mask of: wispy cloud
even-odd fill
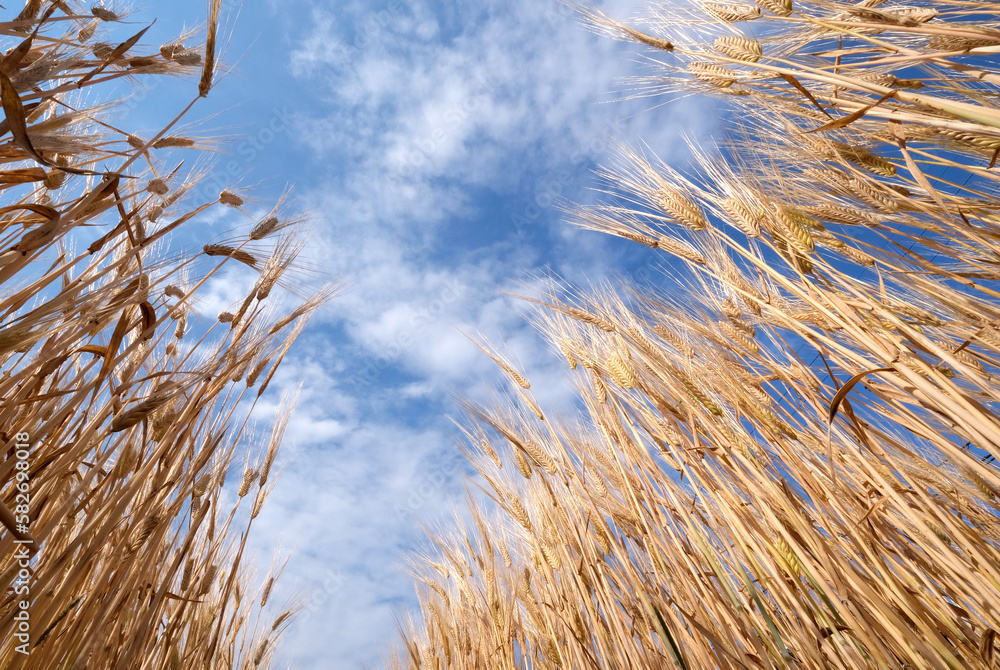
[[[298,162],[291,165],[300,200],[315,213],[320,228],[308,253],[325,272],[346,278],[348,290],[315,319],[273,384],[304,384],[289,431],[282,478],[257,521],[253,539],[263,560],[279,535],[294,552],[276,599],[303,596],[308,610],[288,635],[282,654],[301,668],[351,667],[373,661],[393,636],[392,613],[410,601],[409,579],[401,568],[423,536],[417,521],[443,520],[463,490],[462,476],[468,469],[454,445],[448,391],[489,399],[500,380],[493,365],[463,335],[482,333],[500,343],[532,379],[538,395],[550,410],[571,410],[570,387],[559,359],[550,353],[517,312],[524,308],[502,291],[552,274],[580,284],[599,281],[644,251],[566,226],[554,206],[556,198],[582,199],[595,184],[589,170],[613,151],[615,139],[637,137],[683,153],[677,128],[643,116],[648,100],[608,104],[617,79],[634,69],[622,45],[588,34],[562,5],[524,0],[471,3],[389,0],[384,4],[298,2],[279,24],[296,38],[289,54],[274,59],[273,81],[286,80],[297,101],[289,122]],[[637,2],[605,3],[618,15],[628,15]],[[220,284],[216,301],[223,303],[231,291]],[[681,102],[677,112],[692,114]]]

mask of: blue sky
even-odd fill
[[[312,216],[308,261],[317,274],[344,279],[346,290],[316,317],[289,356],[260,415],[275,411],[280,391],[303,383],[290,427],[277,487],[255,523],[252,541],[260,571],[266,570],[276,545],[291,556],[273,601],[278,607],[296,597],[308,607],[285,638],[279,658],[301,668],[347,668],[373,663],[394,639],[393,615],[414,602],[405,560],[424,540],[420,524],[442,527],[463,496],[465,467],[449,417],[461,413],[449,398],[459,394],[487,400],[502,387],[496,369],[462,334],[482,334],[496,342],[531,379],[533,391],[550,413],[573,413],[571,381],[560,359],[540,341],[523,317],[527,307],[504,293],[549,276],[583,288],[620,274],[629,275],[660,262],[651,249],[571,227],[554,206],[557,196],[580,202],[594,197],[594,166],[613,157],[615,142],[644,143],[661,158],[679,165],[687,156],[682,134],[711,134],[716,120],[712,111],[689,99],[653,110],[654,100],[618,100],[619,79],[639,69],[640,50],[590,33],[560,4],[539,0],[316,2],[308,0],[227,2],[240,16],[229,26],[227,62],[233,66],[191,118],[206,117],[205,130],[228,138],[214,164],[219,183],[251,186],[265,211],[291,183],[295,206]],[[203,21],[204,3],[157,1],[131,17],[138,22],[159,19],[146,38],[165,40],[174,32]],[[215,282],[198,310],[209,320],[243,294],[239,274]],[[153,129],[169,107],[145,108],[138,97],[133,121]],[[630,18],[644,3],[617,0],[598,4],[619,17]],[[205,219],[205,234],[223,236],[236,219]],[[189,96],[191,82],[171,82],[155,92]]]

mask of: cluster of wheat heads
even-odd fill
[[[219,2],[211,4],[206,42],[196,46],[177,41],[159,47],[143,44],[144,29],[121,42],[119,18],[107,8],[57,0],[31,0],[15,19],[0,21],[4,49],[0,69],[4,117],[0,126],[0,422],[5,454],[0,462],[0,583],[0,666],[7,668],[265,668],[290,613],[263,619],[275,572],[253,582],[243,554],[249,528],[274,483],[272,468],[290,407],[282,406],[269,443],[249,452],[241,480],[223,487],[232,460],[254,442],[248,416],[311,313],[330,295],[329,287],[289,306],[273,288],[294,281],[300,235],[281,206],[257,221],[249,233],[213,243],[191,255],[178,251],[211,207],[245,209],[241,195],[231,191],[204,196],[207,168],[181,168],[199,143],[172,130],[192,105],[178,104],[178,117],[160,132],[143,137],[116,128],[113,116],[125,102],[94,102],[114,82],[174,75],[191,76],[193,100],[209,94],[215,73]],[[248,296],[215,319],[198,318],[194,308],[208,281],[235,267],[248,266],[258,273]]]
[[[698,150],[700,168],[688,177],[633,149],[602,173],[608,195],[601,204],[574,212],[582,226],[639,241],[684,279],[683,292],[621,286],[586,295],[560,290],[536,297],[538,324],[577,375],[584,418],[561,424],[538,407],[522,374],[509,374],[518,393],[506,408],[476,408],[464,431],[483,491],[454,533],[435,536],[437,552],[416,564],[420,611],[402,625],[402,645],[388,665],[397,668],[675,668],[684,669],[831,668],[1000,668],[1000,475],[991,463],[1000,446],[1000,270],[1000,200],[997,195],[1000,110],[996,106],[1000,28],[994,3],[957,0],[925,2],[757,0],[756,5],[713,2],[659,5],[642,31],[594,10],[582,10],[591,27],[650,46],[654,73],[633,81],[637,95],[687,90],[725,95],[743,122],[717,156]]]

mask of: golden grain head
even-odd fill
[[[162,137],[151,144],[154,149],[177,148],[188,148],[193,147],[195,143],[193,139],[175,136],[173,137]]]
[[[243,478],[240,486],[238,490],[238,494],[241,498],[247,495],[258,476],[258,472],[252,468],[247,468],[244,472]]]
[[[258,264],[257,258],[249,252],[226,245],[218,244],[208,244],[203,247],[203,252],[208,256],[223,256],[232,258],[247,265],[252,268],[256,269]]]
[[[762,15],[760,8],[754,5],[739,3],[704,3],[703,8],[707,14],[723,22],[732,23],[750,21],[758,18]]]
[[[714,45],[717,50],[729,57],[738,60],[750,63],[757,63],[763,54],[762,48],[759,42],[755,39],[740,37],[722,37],[715,40]]]
[[[90,10],[92,15],[101,21],[110,22],[119,20],[119,16],[112,11],[100,6],[93,6]]]
[[[84,43],[89,41],[94,35],[100,22],[99,19],[95,19],[89,22],[82,28],[78,31],[77,38],[79,42]]]
[[[793,10],[793,0],[755,0],[759,6],[777,16],[782,17],[789,16]]]
[[[169,187],[164,179],[157,178],[149,181],[146,186],[146,191],[158,195],[166,195],[169,191]]]
[[[236,208],[242,207],[244,203],[243,199],[239,195],[227,190],[223,190],[219,196],[219,201],[224,205]]]
[[[665,186],[656,192],[657,200],[660,207],[682,225],[696,231],[708,229],[708,223],[699,207],[679,191],[671,187]]]
[[[704,61],[696,61],[688,64],[688,71],[700,80],[721,88],[727,88],[738,82],[738,77],[736,72],[715,63]]]
[[[273,631],[277,630],[283,623],[289,619],[292,615],[291,611],[284,611],[273,623],[271,629]]]
[[[114,51],[114,45],[106,42],[98,42],[91,47],[91,51],[96,58],[103,61],[110,59]]]
[[[263,239],[279,228],[279,219],[275,216],[268,216],[255,225],[250,234],[250,240],[259,240]]]

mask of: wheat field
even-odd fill
[[[623,84],[629,97],[715,95],[730,127],[714,146],[692,146],[697,168],[682,172],[658,159],[654,147],[625,147],[597,174],[602,200],[591,206],[564,205],[572,224],[630,240],[683,291],[622,282],[596,291],[561,285],[526,293],[536,325],[575,380],[580,415],[551,416],[533,394],[530,370],[518,369],[498,346],[480,343],[510,381],[509,404],[467,404],[463,448],[477,471],[467,508],[413,565],[419,609],[404,617],[388,668],[679,668],[683,670],[781,668],[1000,668],[1000,476],[993,456],[1000,447],[1000,197],[999,17],[994,3],[975,0],[758,0],[754,3],[688,1],[653,4],[645,21],[626,23],[594,7],[577,7],[582,27],[634,44],[648,70]],[[0,667],[36,669],[267,668],[296,612],[269,601],[281,564],[258,576],[245,550],[253,524],[276,481],[272,472],[295,396],[289,393],[262,439],[251,414],[309,317],[337,291],[329,284],[300,299],[303,222],[282,199],[266,215],[250,217],[252,194],[233,186],[205,198],[212,141],[188,131],[187,121],[220,76],[220,1],[210,2],[206,29],[158,45],[112,9],[56,0],[30,0],[0,24],[5,43],[0,62],[0,427],[6,451],[0,465],[0,569],[8,586],[0,600]],[[153,134],[119,127],[123,86],[177,77],[191,87],[171,122]],[[216,316],[197,311],[212,281],[235,271],[254,273],[241,300]],[[244,221],[226,239],[199,238],[199,219],[217,211]]]
[[[212,144],[180,130],[199,100],[210,94],[218,72],[220,2],[211,2],[206,30],[159,45],[148,44],[132,22],[106,8],[56,0],[29,0],[23,10],[0,23],[5,45],[0,71],[4,119],[0,125],[0,424],[6,451],[0,467],[0,568],[5,591],[0,599],[0,666],[13,669],[154,668],[266,668],[293,611],[273,612],[267,600],[281,566],[255,578],[244,551],[252,524],[274,484],[272,469],[293,398],[286,396],[270,435],[256,436],[250,414],[309,317],[334,291],[329,285],[290,306],[275,287],[299,286],[297,257],[303,245],[298,216],[281,203],[260,220],[247,219],[246,193],[233,189],[202,197],[209,164],[193,160]],[[175,119],[156,133],[139,134],[115,125],[129,102],[122,87],[177,76],[188,82],[190,98],[177,102]],[[196,312],[212,278],[225,277],[235,264],[257,273],[243,300],[217,317]],[[199,216],[222,207],[246,221],[226,240],[212,240],[197,249]],[[236,456],[245,460],[241,481],[223,485]]]
[[[698,167],[684,174],[655,158],[654,148],[625,148],[599,175],[603,198],[596,206],[566,206],[575,224],[640,243],[674,275],[683,292],[622,283],[596,291],[558,285],[523,297],[536,304],[534,322],[576,377],[581,418],[550,417],[532,394],[530,376],[484,344],[511,382],[509,404],[468,406],[464,448],[478,472],[468,507],[449,531],[432,535],[433,551],[413,560],[419,608],[401,622],[399,647],[385,658],[388,668],[665,668],[694,669],[817,668],[998,668],[1000,621],[1000,474],[997,470],[1000,345],[999,86],[1000,23],[994,2],[777,0],[696,2],[654,4],[643,24],[625,23],[595,8],[579,7],[581,22],[606,36],[635,42],[649,71],[625,83],[630,96],[713,95],[724,103],[730,129],[715,147],[692,146]]]

